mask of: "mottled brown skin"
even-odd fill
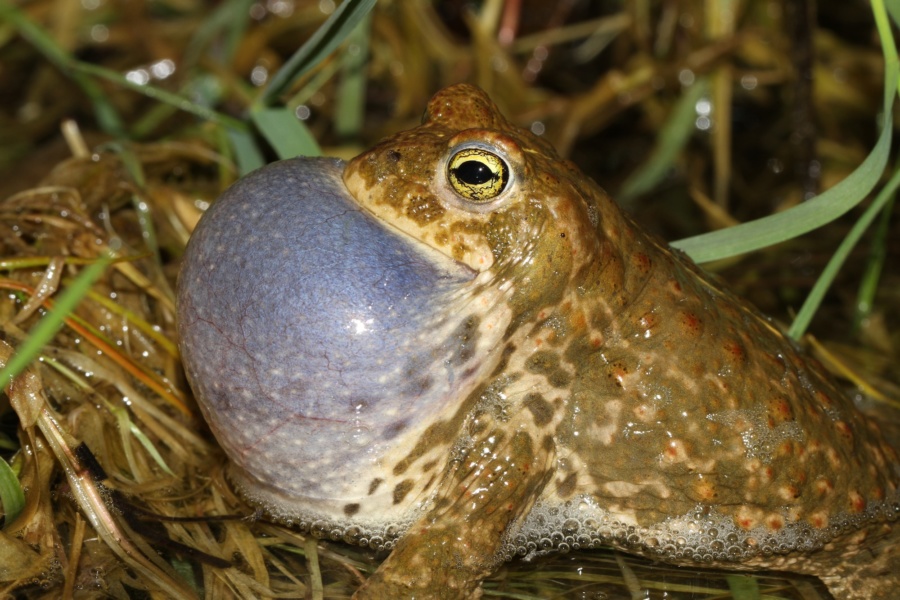
[[[433,97],[421,127],[394,136],[350,162],[344,180],[359,203],[384,221],[479,272],[475,296],[485,293],[484,312],[507,310],[501,345],[482,359],[496,364],[492,375],[458,404],[454,417],[435,422],[394,466],[392,473],[432,500],[355,598],[479,598],[481,581],[507,556],[529,552],[529,527],[521,528],[535,506],[589,505],[617,524],[648,527],[658,534],[615,537],[593,521],[582,521],[574,547],[604,543],[673,563],[790,570],[822,576],[837,598],[889,598],[900,582],[895,521],[898,515],[898,455],[868,418],[769,321],[690,262],[638,229],[604,192],[541,139],[508,123],[479,89],[459,84]],[[464,140],[501,148],[512,171],[511,192],[496,202],[473,205],[446,187],[442,175],[448,152]],[[740,551],[728,559],[714,539],[696,543],[687,555],[665,538],[680,529],[669,520],[692,515],[738,532]],[[794,533],[798,528],[818,543],[798,546]],[[771,533],[773,548],[760,543],[764,533]]]

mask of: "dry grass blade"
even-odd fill
[[[122,353],[112,344],[78,317],[73,316],[63,319],[67,325],[132,374],[139,378],[143,383],[152,389],[187,416],[191,416],[192,412],[184,402],[183,394],[164,381],[156,374],[151,372],[132,358]],[[0,279],[0,288],[22,291],[32,296],[35,296],[35,289],[15,281]],[[46,298],[42,303],[48,308],[53,308],[53,302]]]
[[[130,536],[122,530],[117,519],[107,504],[106,494],[100,482],[95,481],[91,473],[76,455],[75,447],[77,443],[60,427],[60,417],[48,405],[39,376],[31,369],[14,379],[6,391],[25,428],[37,426],[63,469],[77,503],[95,530],[106,543],[120,558],[140,575],[155,583],[171,598],[188,600],[196,597],[196,593],[179,580],[170,567],[153,554],[147,555],[133,544]],[[5,343],[0,343],[0,360],[5,364],[13,354],[13,348]]]

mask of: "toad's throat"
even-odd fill
[[[273,492],[272,511],[279,513],[279,498],[301,498],[330,507],[335,499],[371,498],[372,481],[401,458],[408,440],[419,439],[423,429],[469,392],[491,363],[485,357],[496,342],[481,334],[484,320],[471,307],[474,272],[441,254],[385,226],[355,204],[341,181],[343,162],[329,159],[294,159],[289,162],[292,185],[271,186],[264,169],[236,183],[208,213],[195,233],[180,286],[181,328],[189,377],[196,391],[206,399],[204,414],[241,474]],[[273,247],[273,231],[292,237]],[[194,349],[217,349],[212,355],[194,356]],[[241,252],[225,252],[234,243],[242,246]],[[233,402],[243,402],[240,412],[232,409]],[[278,176],[284,178],[285,164],[281,163]]]

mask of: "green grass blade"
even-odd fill
[[[785,211],[732,227],[673,242],[671,245],[684,251],[695,261],[701,263],[737,255],[775,244],[811,231],[841,216],[858,204],[875,186],[885,168],[890,150],[893,125],[890,118],[898,81],[896,61],[886,76],[884,103],[885,122],[875,148],[858,168],[846,178],[819,196]]]
[[[258,147],[255,140],[249,131],[243,130],[229,129],[226,130],[231,146],[234,151],[239,174],[242,176],[265,165],[265,160],[262,153]]]
[[[294,95],[286,100],[284,104],[295,111],[299,106],[307,104],[313,96],[323,88],[327,82],[339,72],[342,66],[339,61],[333,61],[324,64],[311,75],[308,80],[298,89]]]
[[[725,577],[734,600],[760,600],[761,596],[759,584],[758,580],[752,576],[732,574]]]
[[[251,119],[262,134],[275,150],[280,159],[284,159],[299,156],[319,156],[321,151],[315,139],[307,128],[289,108],[255,108],[251,113]]]
[[[874,300],[882,272],[887,258],[887,246],[890,236],[891,217],[897,195],[893,195],[881,211],[881,217],[875,234],[872,240],[869,259],[860,282],[854,318],[854,330],[858,331],[864,320],[871,315],[874,304]]]
[[[853,248],[872,222],[892,199],[900,183],[900,169],[898,169],[873,202],[853,226],[827,264],[794,320],[788,332],[791,337],[798,339],[804,334],[830,285]]]
[[[209,110],[221,101],[223,93],[221,82],[216,76],[208,73],[198,73],[189,80],[179,91],[175,98],[190,98],[193,105],[205,107]],[[181,109],[179,104],[163,102],[156,102],[142,116],[135,119],[131,126],[130,133],[134,139],[142,139],[148,136],[167,119]]]
[[[368,54],[370,17],[366,16],[349,37],[347,51],[342,58],[341,79],[335,115],[335,130],[341,139],[357,140],[364,120],[367,58]]]
[[[32,328],[27,337],[17,349],[5,366],[0,371],[0,388],[5,389],[9,386],[13,378],[22,372],[38,356],[45,345],[50,342],[63,323],[64,319],[71,313],[96,280],[100,277],[113,260],[109,257],[100,257],[97,261],[85,268],[59,296],[53,309],[49,312]]]
[[[891,117],[900,74],[896,49],[883,3],[879,0],[873,0],[872,4],[885,58],[885,79],[881,131],[874,149],[854,172],[830,189],[817,197],[782,212],[733,227],[673,242],[672,246],[683,250],[697,262],[705,262],[737,255],[771,245],[813,230],[843,215],[861,201],[874,187],[884,172],[890,150],[893,125]]]
[[[887,11],[894,22],[898,26],[900,26],[900,0],[884,0],[884,4],[886,7]]]
[[[132,194],[132,202],[142,234],[142,238],[157,264],[162,265],[159,249],[158,238],[149,205],[136,194]],[[146,179],[144,174],[143,165],[130,146],[114,143],[108,147],[119,156],[123,164],[137,186],[142,191],[146,190]]]
[[[797,315],[787,333],[796,339],[802,336],[819,306],[827,290],[852,249],[875,218],[891,201],[900,183],[900,169],[898,169],[852,228],[826,266]],[[893,99],[898,90],[898,76],[900,76],[900,63],[884,4],[881,0],[872,0],[872,8],[879,33],[885,58],[885,95],[884,99],[883,126],[886,131],[893,127],[892,114]],[[885,136],[883,131],[876,148]],[[876,153],[873,149],[866,162]],[[846,179],[855,176],[855,172]]]
[[[683,94],[674,107],[659,135],[654,148],[647,160],[634,172],[630,175],[616,195],[617,199],[624,203],[654,188],[667,174],[695,130],[696,112],[696,104],[708,91],[708,78],[701,78],[693,85],[685,89]]]
[[[214,122],[235,129],[247,128],[245,123],[239,120],[196,103],[187,98],[147,84],[140,84],[130,81],[122,74],[109,69],[88,63],[73,61],[69,67],[78,71],[111,81],[121,86],[132,90],[152,99],[169,104],[185,112],[193,114],[201,119]]]
[[[13,522],[14,522],[25,506],[25,502],[24,493],[20,483],[15,473],[11,467],[4,459],[0,458],[0,504],[2,507],[5,519],[4,524],[4,529]]]
[[[4,450],[13,451],[19,449],[19,443],[8,435],[0,431],[0,450]]]
[[[354,29],[375,5],[376,0],[345,0],[315,33],[282,67],[272,78],[266,88],[255,103],[260,107],[269,105],[273,99],[281,94],[303,75],[331,53]]]
[[[104,400],[106,407],[114,416],[118,425],[119,430],[124,436],[126,431],[134,436],[160,468],[169,475],[175,477],[176,475],[168,465],[153,443],[140,427],[131,420],[128,410],[122,406],[116,405]],[[131,447],[127,444],[123,444],[126,448]]]

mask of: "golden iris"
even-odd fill
[[[488,201],[500,195],[506,187],[509,180],[509,168],[505,161],[495,154],[480,148],[468,148],[459,151],[452,156],[448,164],[448,179],[453,189],[460,195],[470,201],[479,203]]]

